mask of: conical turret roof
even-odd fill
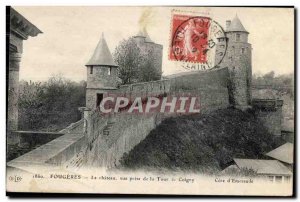
[[[230,25],[227,29],[226,31],[229,32],[247,32],[247,33],[249,32],[245,29],[237,15],[236,15],[234,19],[231,21]]]
[[[95,65],[112,66],[118,67],[117,66],[114,61],[112,57],[111,53],[106,42],[105,37],[104,39],[104,35],[102,32],[102,36],[93,54],[93,55],[86,65],[86,66]]]
[[[141,29],[135,37],[141,37],[145,38],[146,43],[147,42],[154,43],[151,39],[150,36],[149,36],[147,31],[145,27],[142,29]]]

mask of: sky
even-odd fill
[[[86,80],[86,69],[85,65],[92,55],[97,44],[103,32],[108,45],[111,52],[113,52],[120,41],[136,34],[142,26],[146,26],[150,38],[156,43],[163,45],[163,63],[162,67],[163,75],[167,75],[185,71],[181,66],[179,62],[170,61],[168,58],[169,47],[171,35],[171,17],[173,8],[167,7],[56,7],[53,6],[49,7],[14,7],[17,11],[39,28],[43,33],[24,41],[24,49],[22,57],[20,72],[20,80],[43,81],[54,75],[62,75],[67,78],[76,81]],[[210,17],[224,27],[226,20],[231,20],[237,14],[245,28],[250,33],[248,42],[252,44],[252,72],[258,74],[263,74],[274,70],[276,75],[294,73],[294,10],[291,8],[236,8],[208,7],[175,7],[177,11],[188,13],[196,12],[199,13],[208,13]]]

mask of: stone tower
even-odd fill
[[[111,54],[104,37],[104,35],[102,32],[102,36],[91,58],[86,65],[87,69],[87,76],[86,99],[86,107],[93,109],[97,108],[105,95],[105,93],[111,90],[116,89],[117,85],[117,66],[114,61]]]
[[[226,31],[225,37],[220,38],[216,48],[216,61],[219,61],[221,56],[217,52],[225,48],[227,42],[227,50],[225,56],[219,66],[222,67],[228,67],[230,76],[230,84],[229,88],[230,98],[230,103],[234,106],[238,108],[248,108],[251,104],[251,86],[252,68],[251,59],[252,51],[251,44],[248,43],[248,36],[249,32],[245,29],[237,15],[232,21],[228,20],[226,22]]]
[[[163,46],[152,41],[150,37],[147,32],[146,28],[145,28],[138,32],[138,33],[134,38],[138,46],[144,54],[147,54],[148,51],[152,51],[154,55],[154,62],[153,60],[156,69],[157,69],[160,74],[162,73],[162,60],[163,50]]]
[[[30,37],[34,37],[43,32],[40,30],[23,16],[11,7],[7,7],[7,24],[9,24],[9,30],[7,30],[7,38],[9,42],[9,59],[7,63],[8,66],[7,71],[8,98],[7,113],[7,140],[8,144],[12,143],[13,144],[15,140],[12,136],[11,132],[18,129],[18,108],[19,86],[19,76],[20,64],[23,51],[23,41],[28,39]]]

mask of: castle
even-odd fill
[[[216,53],[225,47],[225,43],[229,43],[227,45],[226,55],[220,65],[221,68],[226,67],[228,68],[230,76],[230,95],[231,103],[236,106],[245,107],[251,105],[251,86],[252,68],[251,61],[252,51],[251,44],[248,43],[248,36],[249,32],[245,29],[238,17],[236,15],[232,21],[228,20],[226,22],[226,37],[219,38],[219,43],[217,44]],[[218,54],[215,54],[216,61],[221,60],[217,57],[222,57]]]
[[[252,51],[251,44],[248,43],[248,33],[237,16],[236,16],[232,21],[228,20],[226,23],[226,37],[218,38],[218,43],[216,49],[216,53],[225,47],[227,47],[226,54],[218,68],[228,68],[230,86],[229,95],[230,103],[235,106],[243,108],[251,106],[251,82],[252,72],[251,59]],[[103,93],[107,92],[111,92],[117,87],[116,83],[117,79],[117,66],[114,62],[103,35],[96,48],[92,57],[86,65],[87,69],[87,90],[86,99],[87,101],[86,106],[92,109],[98,106],[103,98]],[[157,69],[161,72],[162,70],[162,46],[153,42],[150,38],[145,28],[142,33],[141,30],[134,38],[138,46],[144,52],[151,50],[157,53],[154,62]],[[215,54],[215,60],[220,61],[220,54]]]
[[[250,43],[248,43],[248,37],[249,33],[243,25],[237,15],[231,20],[226,20],[226,33],[225,37],[220,37],[217,44],[215,58],[216,61],[220,61],[221,56],[217,53],[227,47],[226,54],[218,68],[228,68],[228,87],[229,104],[237,108],[244,110],[252,107],[255,108],[259,119],[263,122],[272,134],[280,135],[281,131],[280,126],[281,120],[280,116],[281,114],[282,100],[258,99],[252,100],[251,93],[252,88],[251,84],[252,70],[252,48]],[[126,85],[122,86],[118,89],[116,88],[117,74],[116,70],[117,66],[114,62],[103,35],[91,59],[87,64],[87,83],[86,106],[91,109],[98,107],[105,93],[114,92],[122,93]],[[155,66],[161,73],[162,69],[162,46],[153,42],[150,38],[145,28],[144,30],[139,32],[134,38],[138,46],[145,52],[148,50],[156,51]],[[141,85],[146,86],[150,84],[145,83]],[[93,73],[93,68],[95,68],[95,73]],[[140,85],[138,83],[132,86]]]
[[[162,56],[163,46],[159,44],[154,43],[151,39],[147,32],[146,28],[144,28],[135,36],[134,37],[136,43],[143,53],[148,54],[146,53],[152,52],[154,55],[154,66],[158,71],[161,75],[162,71]]]
[[[118,66],[115,63],[106,42],[104,38],[104,33],[102,36],[92,56],[86,65],[87,69],[87,77],[86,100],[86,107],[93,109],[99,107],[101,101],[106,93],[112,92],[117,89],[117,82],[118,78],[117,71]],[[137,45],[144,54],[148,54],[150,50],[154,55],[154,66],[160,74],[162,71],[162,45],[154,43],[150,38],[145,28],[144,30],[139,32],[136,36],[133,37]]]
[[[138,96],[145,98],[149,96],[173,95],[173,94],[191,91],[201,97],[201,113],[208,113],[214,110],[230,107],[234,107],[243,110],[254,109],[258,119],[266,126],[271,134],[280,136],[281,130],[281,113],[282,101],[274,99],[262,99],[256,100],[251,98],[251,77],[252,67],[251,63],[252,49],[248,39],[249,32],[245,29],[237,15],[233,20],[226,22],[226,36],[218,39],[216,53],[224,48],[226,43],[228,49],[219,67],[211,70],[184,73],[170,76],[162,80],[118,86],[117,81],[118,77],[117,72],[118,65],[113,60],[103,34],[91,58],[86,64],[87,72],[86,106],[80,108],[83,114],[82,119],[59,132],[63,135],[22,156],[11,161],[7,164],[12,167],[20,167],[20,162],[31,166],[35,163],[62,165],[68,168],[86,165],[100,167],[116,167],[124,153],[129,151],[142,140],[167,116],[157,113],[150,116],[142,116],[134,114],[117,113],[109,116],[100,116],[96,109],[100,104],[102,99],[109,94],[115,94],[133,99]],[[155,52],[155,66],[161,73],[162,67],[162,46],[153,42],[145,30],[137,34],[134,38],[138,46],[145,52],[150,50]],[[43,150],[43,156],[38,155]]]

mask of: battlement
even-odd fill
[[[117,90],[113,91],[112,92],[112,93],[116,93],[118,95],[131,98],[140,97],[146,98],[148,96],[158,96],[169,92],[171,83],[170,80],[166,79],[164,80],[152,81],[148,82],[132,83],[134,84],[121,85]]]

